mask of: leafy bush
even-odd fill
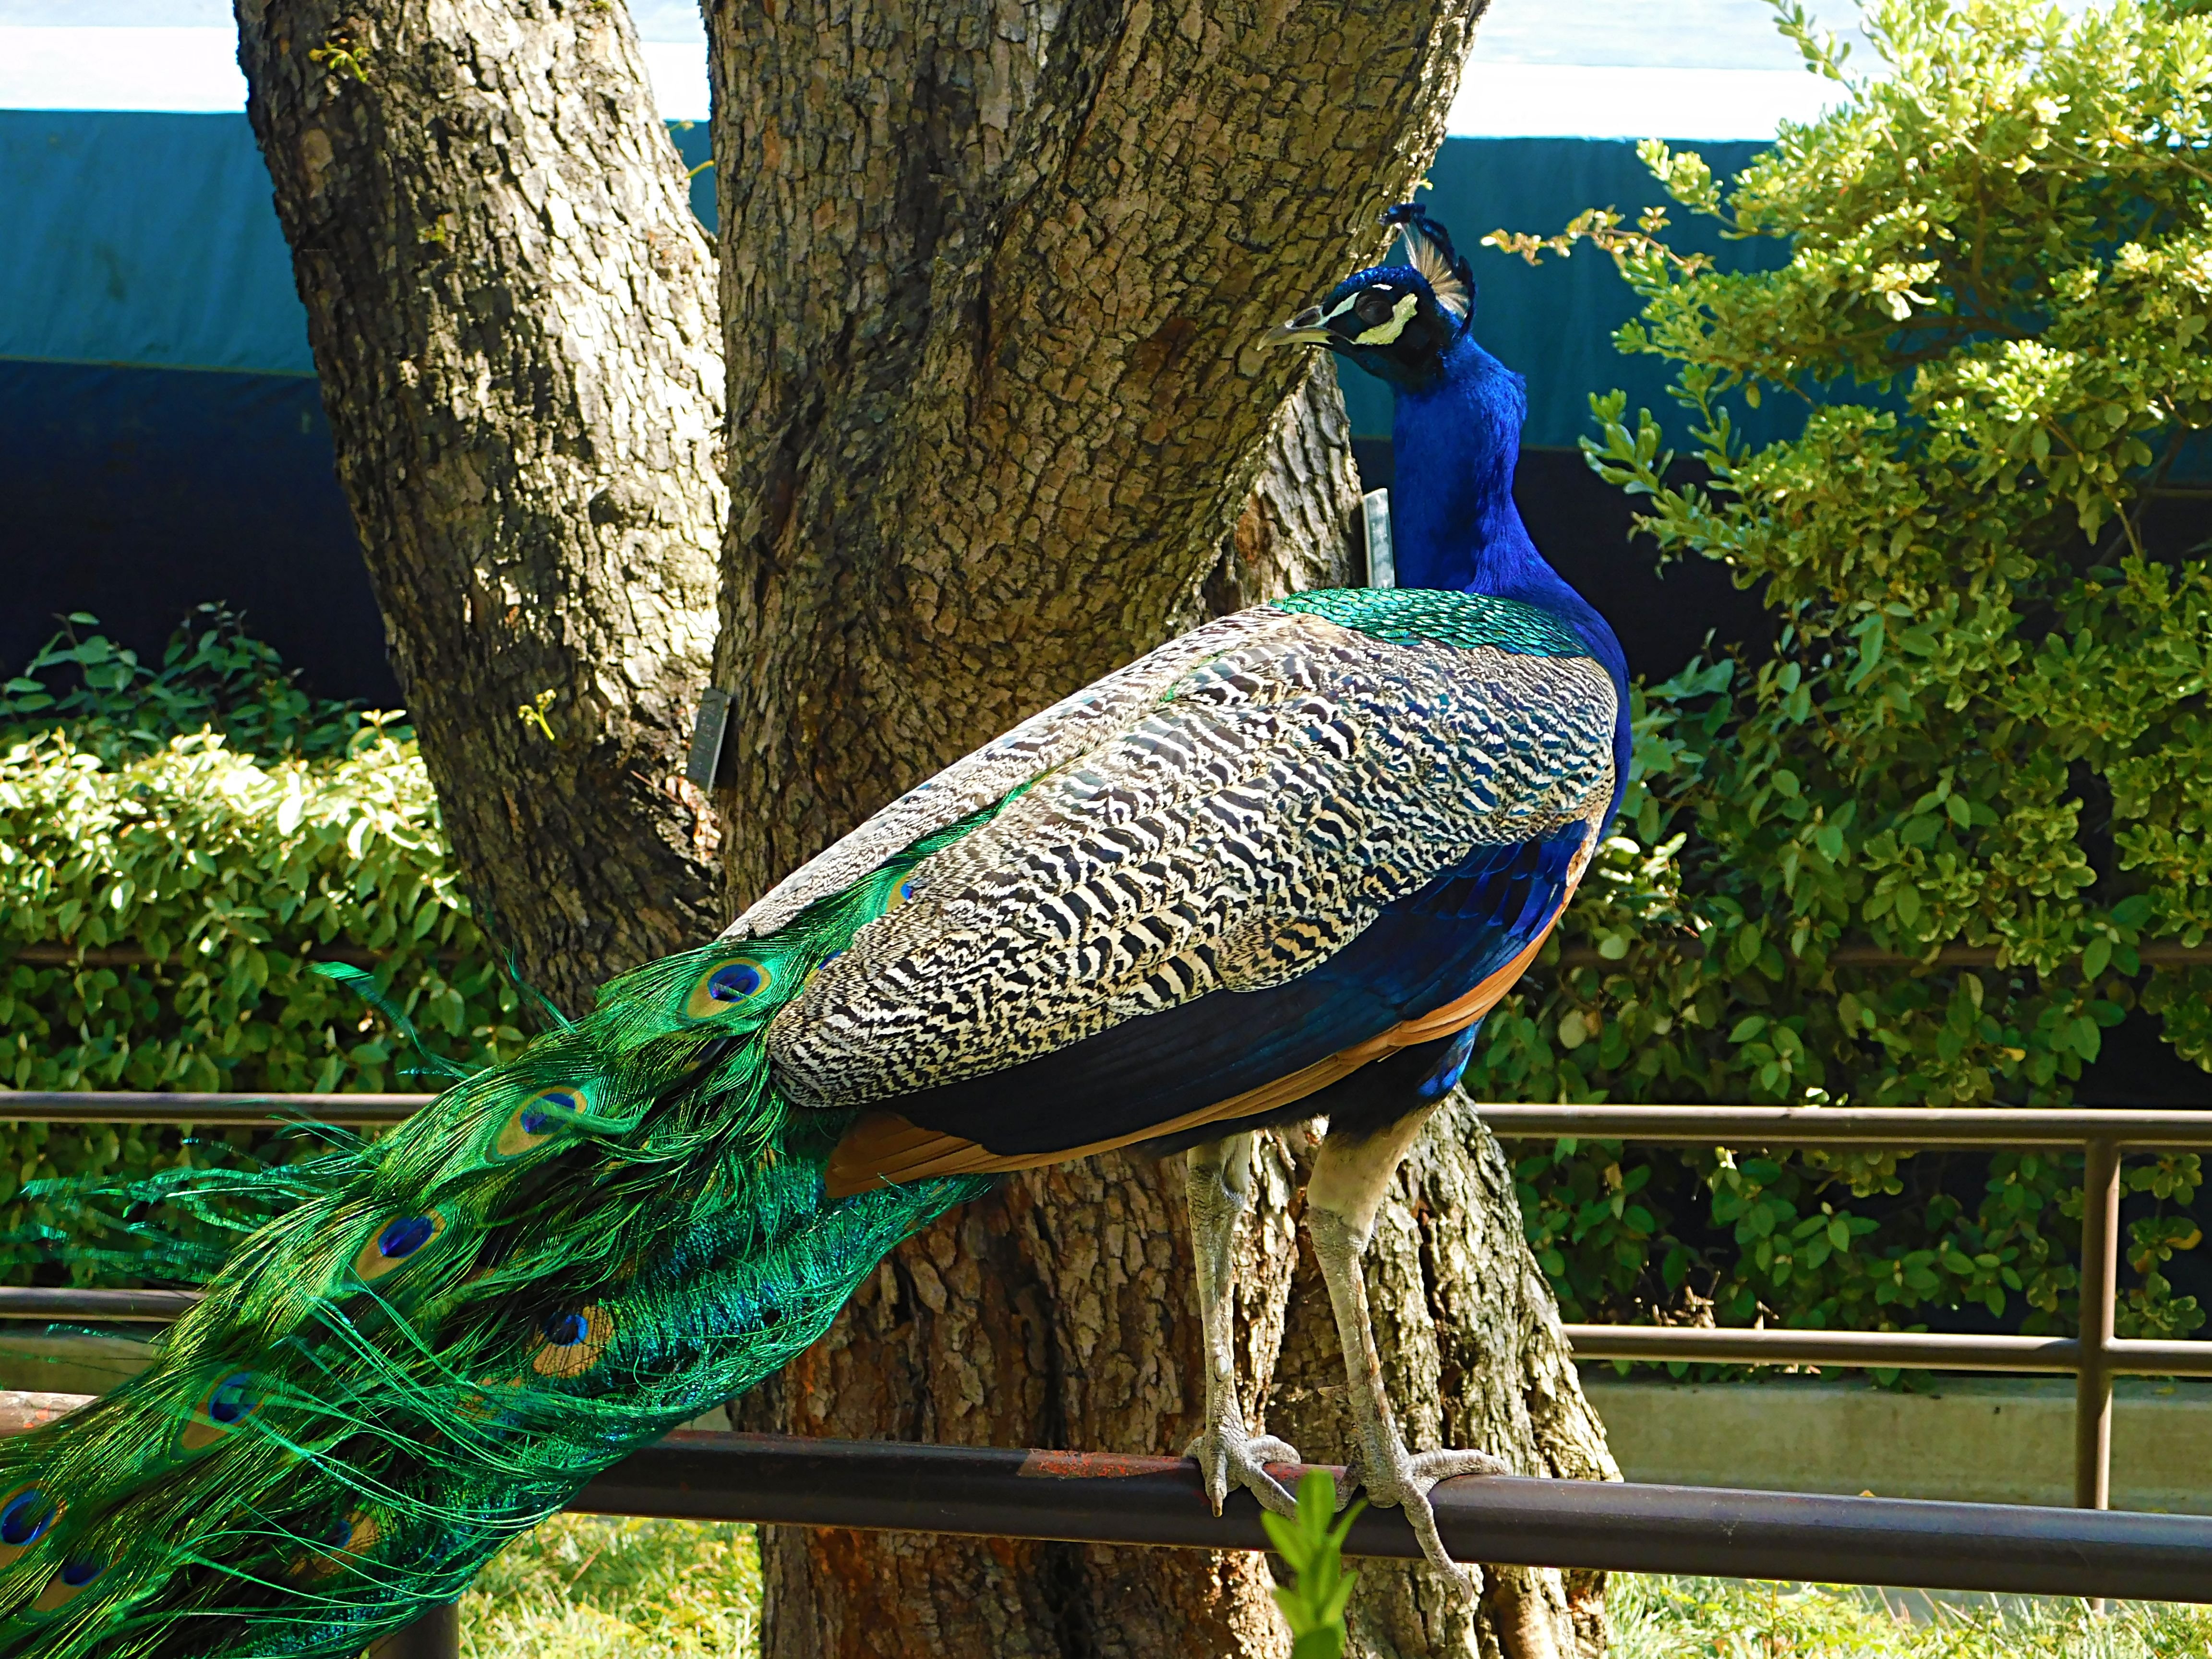
[[[1697,155],[1643,148],[1674,203],[1739,236],[1787,239],[1785,268],[1727,276],[1668,248],[1666,217],[1585,214],[1559,238],[1494,237],[1532,258],[1587,237],[1610,250],[1645,305],[1618,343],[1677,364],[1675,396],[1693,418],[1705,482],[1680,483],[1649,411],[1629,422],[1620,394],[1595,401],[1595,469],[1650,503],[1639,522],[1667,553],[1720,559],[1778,613],[1771,659],[1698,661],[1637,702],[1638,769],[1619,836],[1565,933],[1596,953],[1493,1019],[1480,1087],[1501,1098],[2059,1105],[2129,1009],[2157,1013],[2177,1054],[2212,1066],[2212,969],[2142,962],[2148,942],[2199,945],[2212,930],[2211,568],[2152,535],[2154,492],[2212,422],[2212,16],[2125,2],[2077,17],[2008,0],[1887,0],[1866,21],[1889,76],[1849,82],[1847,106],[1781,138],[1724,193]],[[2040,1332],[2074,1328],[2080,1160],[2022,1153],[1978,1162],[1880,1156],[1699,1157],[1565,1146],[1519,1165],[1530,1234],[1569,1313],[1678,1302],[1702,1282],[1723,1322],[1895,1328],[1963,1312]],[[2204,1321],[2160,1270],[2196,1242],[2197,1158],[2133,1158],[2125,1334],[2176,1335]],[[1801,435],[1755,449],[1740,438],[1729,406],[1780,398],[1804,409]],[[1844,79],[1837,54],[1786,7],[1782,20],[1818,71]],[[1704,1189],[1715,1231],[1686,1239],[1672,1224]],[[1844,960],[1845,945],[1917,959],[1905,969]]]
[[[309,969],[317,954],[363,962],[442,1054],[465,1059],[517,1043],[514,1000],[446,862],[433,796],[410,734],[390,718],[309,698],[228,615],[209,609],[173,641],[155,670],[76,619],[0,696],[0,1087],[325,1092],[411,1087],[403,1056],[358,1000]],[[137,1177],[168,1166],[237,1154],[260,1137],[241,1129],[210,1143],[146,1127],[0,1127],[0,1229],[13,1233],[40,1218],[20,1198],[22,1183],[45,1176]],[[19,1249],[0,1260],[22,1278],[28,1258]]]

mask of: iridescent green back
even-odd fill
[[[1565,657],[1588,656],[1589,648],[1557,617],[1537,607],[1493,596],[1429,589],[1356,589],[1322,590],[1291,595],[1272,602],[1273,609],[1317,617],[1372,637],[1401,644],[1432,642],[1470,649],[1489,647],[1518,655]]]

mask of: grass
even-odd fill
[[[743,1525],[563,1515],[514,1542],[483,1571],[461,1606],[463,1659],[747,1659],[759,1652],[760,1571],[754,1529]]]
[[[1909,1623],[1874,1590],[1732,1580],[1617,1575],[1612,1579],[1613,1659],[2202,1659],[2212,1651],[2212,1607],[2130,1602],[2097,1616],[2077,1601],[2008,1597],[2003,1605],[1953,1606],[1912,1599],[1919,1617]],[[462,1606],[464,1659],[749,1659],[759,1652],[759,1564],[752,1528],[743,1526],[563,1515],[512,1545],[483,1574]]]
[[[1612,1580],[1613,1659],[2201,1659],[2212,1650],[2212,1608],[2159,1603],[2124,1603],[2096,1615],[2078,1600],[2008,1597],[2002,1605],[1959,1606],[1911,1598],[1921,1618],[1908,1623],[1874,1590],[1744,1581],[1619,1575]]]

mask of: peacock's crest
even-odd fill
[[[1424,279],[1438,305],[1465,325],[1473,319],[1477,289],[1470,264],[1454,247],[1449,232],[1417,203],[1396,204],[1382,215],[1383,222],[1400,230],[1405,242],[1407,265]]]

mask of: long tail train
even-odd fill
[[[904,872],[951,834],[925,841],[771,938],[690,952],[641,968],[605,988],[592,1015],[459,1085],[393,1135],[311,1165],[309,1195],[240,1243],[143,1373],[61,1423],[0,1445],[0,1658],[198,1659],[243,1655],[346,1656],[457,1595],[500,1545],[561,1507],[593,1473],[777,1370],[823,1331],[854,1288],[903,1236],[989,1184],[979,1177],[943,1178],[825,1202],[822,1171],[848,1115],[793,1109],[771,1084],[763,1042],[766,1022],[861,925],[892,905]]]

